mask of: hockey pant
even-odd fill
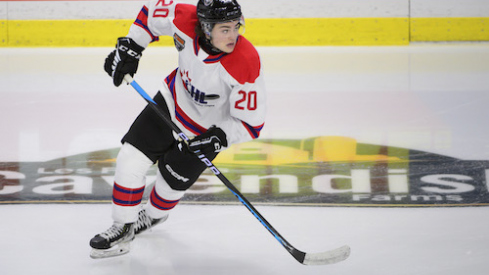
[[[183,196],[186,190],[191,187],[206,168],[205,164],[193,154],[181,152],[178,148],[171,129],[158,117],[151,108],[146,107],[134,122],[129,130],[122,140],[123,144],[117,158],[112,203],[112,217],[116,222],[123,223],[136,222],[146,185],[146,174],[153,164],[157,163],[158,167],[155,184],[149,195],[149,199],[144,207],[151,218],[157,219],[168,215],[169,211],[175,207]],[[168,115],[169,113],[162,95],[158,93],[154,99],[164,110]],[[209,160],[214,159],[218,154],[206,155]]]

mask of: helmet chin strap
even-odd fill
[[[218,49],[211,43],[210,38],[209,39],[205,37],[200,37],[199,40],[199,44],[203,50],[207,53],[211,55],[216,55],[222,53],[222,51]]]
[[[209,54],[215,55],[218,54],[222,53],[222,51],[218,49],[212,44],[211,39],[212,39],[211,32],[214,24],[210,23],[201,23],[201,27],[203,32],[204,32],[205,36],[200,38],[199,41],[200,46]]]

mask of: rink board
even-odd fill
[[[326,45],[406,45],[412,42],[441,41],[489,41],[489,18],[479,18],[282,18],[248,19],[245,36],[256,46],[300,46],[309,45],[313,46]],[[117,38],[126,35],[133,20],[2,20],[0,24],[0,46],[5,47],[98,47],[113,46]],[[162,37],[160,41],[153,44],[160,46],[173,46],[173,40],[169,37]]]

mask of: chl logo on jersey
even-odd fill
[[[180,72],[184,88],[194,100],[196,102],[202,104],[208,104],[205,100],[205,93],[196,88],[191,84],[191,80],[189,76],[189,72],[187,71],[183,71],[183,70]]]
[[[208,102],[205,100],[214,100],[220,98],[220,96],[216,94],[207,95],[207,94],[194,87],[191,83],[192,80],[189,76],[189,72],[187,71],[182,70],[180,73],[182,79],[182,83],[185,89],[193,99],[196,103],[208,105]]]

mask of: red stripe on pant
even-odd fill
[[[114,183],[113,192],[113,198],[112,196],[113,201],[116,205],[125,206],[134,206],[140,204],[143,196],[145,187],[138,188],[134,189],[128,188],[121,186],[116,183]]]
[[[161,210],[168,210],[172,209],[178,204],[180,200],[173,200],[175,201],[166,200],[158,195],[156,192],[155,188],[154,187],[152,193],[151,191],[150,200],[151,204],[155,207]]]

